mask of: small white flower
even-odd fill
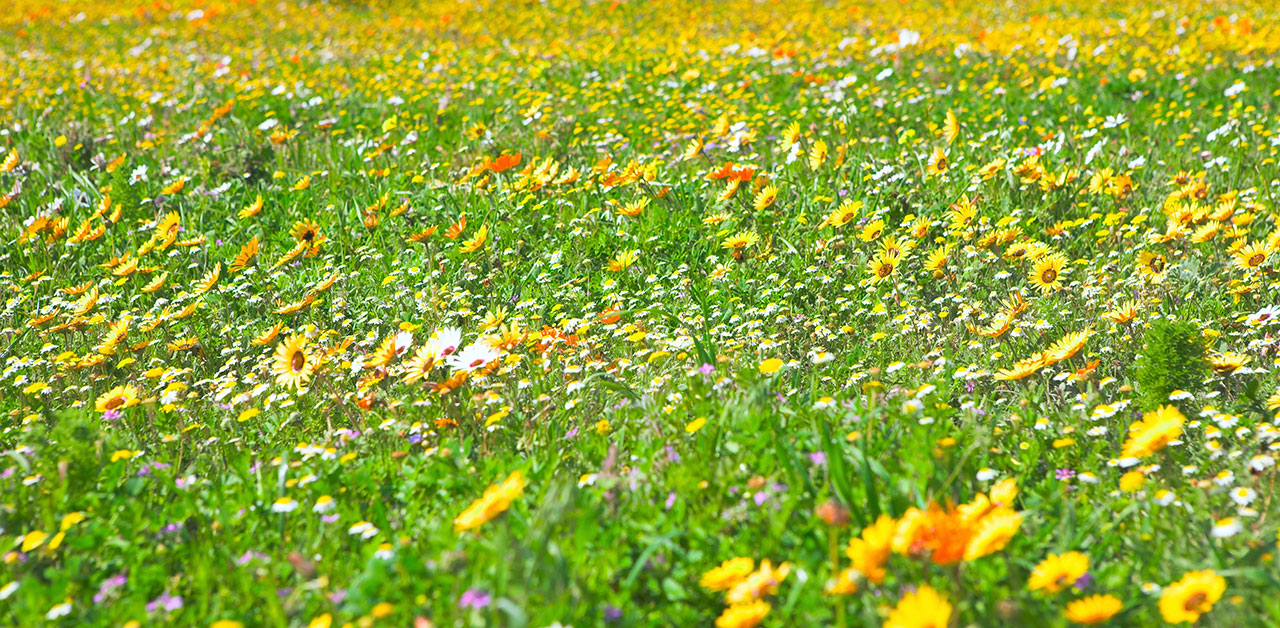
[[[274,502],[271,508],[273,512],[280,513],[288,513],[297,509],[298,503],[290,497],[281,497]]]
[[[313,512],[323,514],[331,511],[336,507],[336,503],[334,502],[333,498],[327,495],[325,495],[318,498],[312,508]]]
[[[1231,499],[1239,506],[1247,506],[1255,500],[1257,495],[1253,489],[1245,487],[1240,487],[1230,492]]]
[[[1211,531],[1211,535],[1216,538],[1227,538],[1239,533],[1243,528],[1242,524],[1237,520],[1230,517],[1216,520]]]
[[[988,481],[994,479],[999,473],[993,469],[987,468],[983,468],[977,472],[976,477],[978,481]]]
[[[46,619],[53,620],[66,616],[71,612],[72,608],[70,601],[69,601],[56,605],[49,610],[45,615]]]

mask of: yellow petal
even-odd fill
[[[24,536],[21,548],[22,552],[28,552],[41,546],[47,537],[45,533],[39,530],[33,530],[33,531]]]
[[[763,361],[759,366],[759,372],[766,374],[773,374],[780,370],[783,365],[783,361],[777,358],[771,358]]]

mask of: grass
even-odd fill
[[[1275,489],[1277,213],[1276,11],[1248,2],[998,5],[971,2],[687,3],[668,1],[607,3],[19,3],[0,20],[0,411],[1,619],[13,625],[351,626],[1026,625],[1248,625],[1280,622]],[[1207,368],[1158,350],[1171,327],[1206,353]]]

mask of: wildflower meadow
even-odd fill
[[[1024,0],[466,0],[8,0],[0,13],[0,626],[142,627],[869,627],[1280,626],[1280,503],[1275,503],[1280,416],[1280,5],[1264,0]]]

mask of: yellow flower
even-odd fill
[[[512,472],[501,484],[491,485],[485,492],[483,496],[475,501],[454,520],[455,531],[460,532],[472,529],[480,526],[506,511],[509,507],[511,502],[522,494],[527,482],[520,470]]]
[[[310,219],[295,222],[290,233],[298,242],[304,242],[309,245],[317,243],[321,238],[321,233],[318,225]]]
[[[1167,269],[1167,263],[1165,257],[1161,254],[1155,253],[1148,251],[1144,251],[1139,255],[1138,262],[1138,273],[1149,281],[1155,283],[1159,283],[1165,278]]]
[[[1233,373],[1247,364],[1251,360],[1248,356],[1244,354],[1233,352],[1228,352],[1212,356],[1208,359],[1214,372],[1219,374],[1228,375]]]
[[[415,354],[403,367],[403,382],[408,383],[427,380],[428,376],[437,364],[439,348],[433,343],[428,343],[417,350]]]
[[[896,256],[877,253],[868,263],[868,267],[871,283],[877,283],[890,279],[894,273],[900,258]]]
[[[892,545],[897,529],[897,522],[891,517],[882,514],[874,524],[863,529],[860,538],[851,539],[845,553],[852,562],[852,567],[873,583],[878,584],[882,583],[886,574],[883,566],[892,552]]]
[[[685,428],[686,433],[693,434],[700,430],[706,424],[707,420],[705,417],[698,417],[686,425]]]
[[[761,362],[759,366],[759,371],[764,374],[769,375],[773,374],[780,370],[783,365],[783,360],[776,358],[770,358]]]
[[[929,175],[940,175],[946,173],[949,167],[949,161],[945,151],[940,147],[936,147],[931,154],[926,167],[926,173]]]
[[[885,229],[885,222],[880,218],[865,225],[860,231],[859,236],[860,240],[867,242],[877,240],[883,233]]]
[[[946,628],[949,623],[952,610],[952,605],[945,600],[929,585],[922,585],[917,591],[906,594],[898,604],[890,613],[884,624],[884,628]]]
[[[753,628],[759,625],[763,619],[771,611],[771,606],[762,600],[757,600],[749,603],[734,605],[727,608],[715,622],[716,628]]]
[[[47,538],[47,534],[40,530],[33,530],[24,536],[22,539],[21,552],[29,552],[41,546]]]
[[[480,250],[486,244],[488,232],[487,225],[482,224],[480,228],[475,233],[472,238],[464,241],[460,249],[463,253],[471,253]]]
[[[1074,356],[1081,350],[1082,350],[1088,339],[1092,334],[1091,330],[1086,329],[1085,331],[1070,333],[1065,336],[1049,347],[1050,348],[1045,352],[1048,363],[1054,363],[1066,360]]]
[[[300,334],[295,334],[280,343],[274,355],[272,370],[275,374],[277,383],[283,386],[299,389],[303,388],[315,371],[318,362],[306,351],[306,338]]]
[[[1068,552],[1063,554],[1051,554],[1034,568],[1028,582],[1028,588],[1032,590],[1042,590],[1052,593],[1057,593],[1072,585],[1089,571],[1089,557],[1081,552]]]
[[[1140,458],[1154,454],[1181,436],[1185,419],[1184,415],[1174,406],[1160,406],[1156,411],[1145,413],[1142,419],[1131,425],[1129,429],[1129,436],[1122,449],[1122,456]]]
[[[775,569],[769,560],[763,560],[759,568],[731,587],[726,594],[726,602],[732,605],[744,604],[777,592],[777,586],[785,580],[790,570],[790,564],[784,562]]]
[[[958,137],[960,133],[960,127],[958,119],[953,110],[949,109],[946,114],[943,129],[943,138],[948,144],[952,144]]]
[[[738,251],[754,245],[759,241],[759,236],[753,231],[742,231],[725,239],[722,243],[722,248]]]
[[[754,561],[748,557],[737,557],[723,562],[719,566],[704,573],[699,582],[700,586],[712,592],[727,590],[747,577],[754,570]]]
[[[1227,589],[1225,579],[1210,570],[1188,572],[1178,581],[1170,585],[1163,590],[1159,603],[1161,614],[1167,623],[1194,623],[1205,613],[1209,612]]]
[[[611,272],[622,272],[631,266],[637,261],[639,254],[638,250],[620,251],[614,258],[608,261],[607,269]]]
[[[1252,269],[1257,268],[1266,262],[1269,252],[1265,243],[1253,243],[1243,248],[1237,252],[1235,262],[1238,267],[1244,269]]]
[[[100,413],[110,410],[117,410],[134,406],[139,403],[137,387],[130,385],[124,385],[115,387],[97,398],[95,404],[95,410]]]
[[[1120,481],[1120,490],[1131,493],[1136,491],[1144,485],[1145,481],[1145,475],[1140,471],[1131,471],[1124,474]]]
[[[1030,278],[1030,282],[1046,294],[1062,288],[1062,271],[1067,261],[1066,256],[1060,253],[1052,253],[1041,258],[1036,262]]]
[[[831,212],[831,213],[823,222],[819,224],[819,228],[830,226],[833,227],[841,227],[852,221],[857,215],[863,205],[863,201],[845,201]]]
[[[770,184],[761,189],[754,198],[753,203],[754,208],[758,211],[766,209],[774,203],[777,197],[779,191],[776,185]]]
[[[1070,603],[1066,608],[1065,615],[1068,620],[1074,623],[1089,625],[1096,625],[1105,622],[1121,610],[1123,606],[1119,599],[1110,595],[1093,595]]]
[[[1013,478],[1006,478],[993,486],[989,492],[990,500],[994,505],[1007,507],[1011,506],[1018,493],[1017,481]]]
[[[966,546],[964,554],[964,560],[973,561],[1003,549],[1016,534],[1020,528],[1023,518],[1023,514],[1007,509],[1001,509],[984,518],[980,523],[977,533],[971,538]]]
[[[818,139],[812,146],[808,154],[808,162],[811,169],[816,170],[824,163],[829,153],[827,144],[824,140]]]

